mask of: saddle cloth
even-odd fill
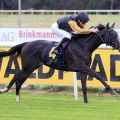
[[[53,68],[57,68],[56,67],[58,68],[59,66],[59,70],[65,70],[66,72],[67,68],[67,67],[65,63],[64,56],[64,49],[61,54],[62,55],[57,55],[54,53],[53,52],[53,51],[57,44],[56,42],[53,42],[49,44],[45,52],[44,53],[44,64]]]

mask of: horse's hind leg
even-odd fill
[[[19,72],[15,74],[13,78],[8,85],[8,86],[2,89],[0,89],[0,94],[4,93],[9,91],[9,90],[19,77],[19,76],[21,73],[21,71],[19,71]]]
[[[30,74],[32,71],[26,72],[24,70],[20,70],[19,72],[15,74],[13,78],[8,85],[8,86],[2,89],[0,89],[0,94],[4,93],[9,91],[13,84],[16,83],[16,101],[19,101],[19,91],[21,86]]]
[[[29,65],[29,70],[27,67],[25,70],[25,68],[21,70],[21,74],[20,74],[18,79],[16,81],[16,101],[19,102],[20,98],[20,89],[22,85],[26,80],[32,72],[40,66],[40,64],[37,64],[33,65],[32,63],[31,70]]]
[[[22,85],[26,80],[31,73],[33,71],[28,71],[30,72],[23,70],[21,70],[21,74],[20,72],[19,77],[16,81],[16,101],[19,102],[20,98],[20,89]]]

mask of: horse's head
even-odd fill
[[[100,32],[98,34],[100,37],[101,41],[105,44],[110,46],[114,49],[118,49],[120,52],[120,44],[119,37],[117,33],[113,28],[114,28],[115,23],[111,24],[113,25],[111,26],[110,27],[108,22],[106,26],[105,26],[101,24],[96,27],[98,28]]]

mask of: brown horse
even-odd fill
[[[9,90],[15,82],[16,84],[16,97],[18,102],[19,100],[19,96],[20,92],[19,92],[22,85],[33,71],[39,67],[44,64],[50,67],[61,70],[65,70],[69,71],[80,72],[81,76],[82,92],[83,90],[84,102],[86,103],[88,102],[87,95],[86,81],[87,75],[94,77],[100,81],[111,94],[114,94],[115,91],[107,84],[102,76],[90,68],[91,60],[91,56],[94,51],[102,44],[105,44],[110,46],[114,48],[115,49],[120,50],[120,43],[118,37],[118,35],[114,29],[113,31],[114,23],[110,28],[108,23],[106,26],[102,25],[98,25],[97,28],[99,29],[99,33],[96,33],[98,34],[93,33],[86,35],[78,35],[74,36],[66,49],[65,48],[64,55],[64,62],[66,67],[61,66],[60,59],[61,61],[61,57],[57,57],[51,64],[49,63],[47,63],[48,54],[51,48],[53,48],[49,46],[54,46],[55,44],[54,42],[42,40],[38,40],[33,42],[28,42],[21,44],[17,45],[13,47],[8,51],[6,51],[0,52],[0,57],[4,57],[16,54],[17,52],[17,55],[21,55],[22,68],[19,72],[15,74],[13,78],[8,85],[8,86],[3,89],[0,89],[0,93],[3,93],[9,91]]]

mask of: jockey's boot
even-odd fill
[[[69,43],[71,40],[68,38],[63,38],[58,44],[54,50],[53,49],[53,53],[58,54],[56,55],[60,55],[61,54],[61,50],[66,48]]]

